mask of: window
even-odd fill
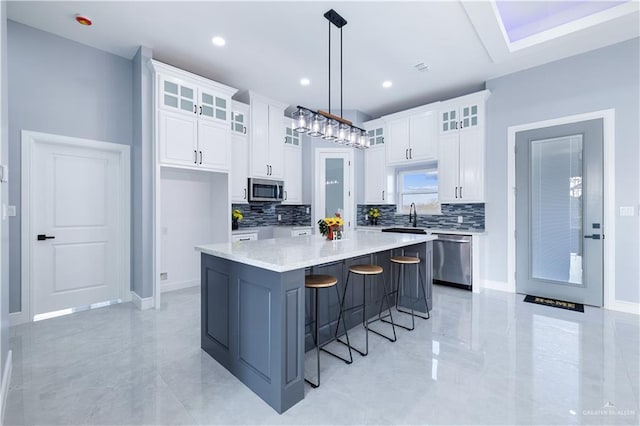
[[[419,214],[441,214],[440,205],[438,198],[438,179],[437,164],[434,163],[419,169],[415,169],[399,171],[397,175],[398,189],[398,206],[397,211],[400,213],[408,214],[411,203],[415,203],[416,209]]]

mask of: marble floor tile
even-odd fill
[[[638,424],[640,411],[640,329],[638,316],[587,307],[583,314],[522,302],[524,296],[488,290],[478,294],[452,288],[434,285],[434,309],[430,320],[417,320],[414,332],[398,329],[398,341],[394,343],[370,334],[370,353],[366,358],[354,353],[354,363],[350,365],[321,353],[322,385],[317,389],[305,386],[305,399],[280,415],[200,349],[200,296],[198,287],[166,293],[160,310],[137,311],[131,304],[122,304],[10,328],[13,367],[4,422],[8,425],[57,425],[61,424],[138,425],[208,424],[217,425],[276,424],[296,425],[363,424],[525,425],[554,424]],[[315,351],[307,353],[306,374],[315,377]],[[351,342],[363,343],[364,330],[359,326],[350,331]],[[345,349],[334,343],[336,352]]]

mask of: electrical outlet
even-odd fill
[[[277,217],[278,222],[280,222],[282,219],[281,214],[278,214]]]
[[[628,206],[624,207],[620,207],[619,212],[620,216],[633,216],[635,215],[634,208],[633,206]]]
[[[160,280],[163,281],[168,279],[168,273],[166,272],[164,272],[160,274]]]
[[[463,223],[463,216],[459,215],[458,214],[457,221],[459,224]]]
[[[365,214],[365,221],[368,221],[368,214]]]
[[[306,214],[310,214],[310,207],[306,207]]]

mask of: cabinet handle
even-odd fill
[[[251,240],[251,238],[240,238],[239,241],[247,241]]]
[[[203,160],[203,155],[202,151],[199,151],[200,155],[200,160],[199,164],[202,164]]]
[[[408,149],[405,149],[405,159],[408,159]]]
[[[243,199],[246,199],[247,197],[247,190],[248,189],[244,188],[244,195]]]
[[[383,189],[382,194],[382,199],[384,202],[385,198],[385,192]]]
[[[267,171],[266,175],[268,176],[269,174],[269,165],[266,165]]]
[[[246,126],[243,126],[243,134],[247,134],[247,130]]]
[[[272,173],[272,167],[273,166],[269,165],[269,174],[271,177]]]
[[[462,191],[462,187],[459,187],[459,194],[461,199],[463,198]]]
[[[200,106],[199,109],[199,115],[202,115],[202,106]]]
[[[412,159],[412,148],[409,148],[409,158]]]
[[[382,143],[384,143],[384,137],[381,138]]]
[[[194,164],[197,164],[197,150],[194,150]]]
[[[455,190],[455,197],[457,200],[458,196],[458,188],[456,185]]]
[[[194,114],[197,114],[197,105],[194,104],[193,106],[194,108]]]
[[[286,190],[284,192],[284,200],[285,202],[288,198],[288,194]]]

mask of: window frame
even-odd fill
[[[397,193],[396,214],[409,214],[408,210],[403,210],[403,199],[405,195],[431,195],[435,194],[436,200],[434,208],[427,211],[418,212],[418,215],[442,215],[441,205],[439,198],[439,179],[437,162],[423,164],[409,168],[396,169],[396,189]],[[437,184],[435,190],[425,191],[406,191],[403,187],[404,176],[408,174],[416,174],[422,172],[425,174],[435,174],[437,180]]]

